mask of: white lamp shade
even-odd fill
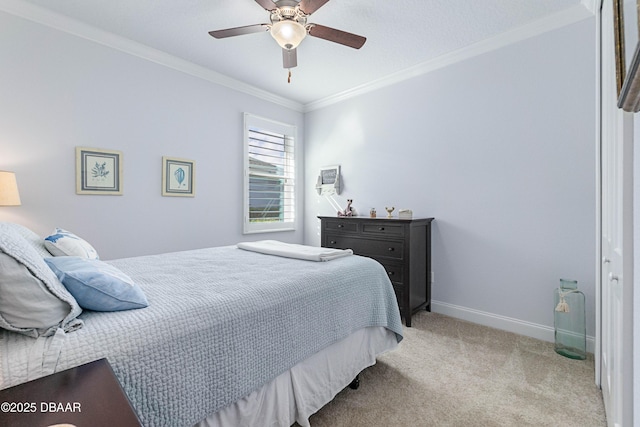
[[[307,34],[305,27],[299,23],[291,20],[284,20],[276,22],[272,26],[270,32],[272,36],[282,48],[290,50],[296,48],[301,42]]]
[[[21,202],[19,194],[16,180],[15,173],[6,171],[0,171],[0,206],[17,206],[21,205]]]

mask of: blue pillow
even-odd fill
[[[58,256],[60,257],[44,258],[46,262],[69,292],[73,295],[80,306],[85,309],[99,311],[117,311],[142,308],[149,306],[146,297],[141,289],[133,282],[131,278],[113,266],[96,259],[90,259],[74,256]]]

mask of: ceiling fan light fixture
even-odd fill
[[[271,27],[270,32],[272,36],[282,48],[289,50],[297,48],[301,41],[306,37],[307,33],[306,28],[298,22],[291,20],[282,20],[274,23]]]

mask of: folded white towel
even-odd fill
[[[318,247],[287,243],[274,240],[265,240],[253,242],[242,242],[237,244],[237,248],[266,254],[299,259],[313,261],[328,261],[353,254],[352,249],[337,249]]]

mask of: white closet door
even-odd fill
[[[632,388],[631,376],[632,312],[632,214],[633,116],[617,108],[617,98],[613,28],[613,11],[612,0],[603,3],[601,35],[602,39],[601,100],[602,105],[601,178],[601,243],[602,261],[600,282],[601,338],[600,378],[609,426],[630,426],[632,414],[630,396]]]

